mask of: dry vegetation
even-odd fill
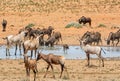
[[[103,45],[106,45],[104,39],[106,39],[110,31],[114,32],[117,31],[120,26],[120,0],[0,0],[0,22],[2,22],[2,19],[6,19],[8,22],[6,32],[2,32],[2,27],[0,27],[0,44],[4,44],[6,42],[1,39],[1,38],[11,34],[17,34],[19,29],[20,29],[31,23],[33,23],[35,28],[39,27],[40,28],[51,26],[55,27],[55,31],[59,31],[62,33],[63,37],[63,43],[65,43],[69,45],[79,45],[78,36],[82,36],[86,31],[97,31],[101,33],[102,35]],[[99,62],[96,60],[92,60],[91,64],[94,66],[88,67],[85,66],[86,62],[85,60],[67,60],[66,64],[67,64],[68,69],[70,77],[70,78],[66,77],[66,75],[61,79],[58,78],[59,72],[60,71],[57,67],[56,65],[55,69],[55,73],[58,74],[57,76],[56,74],[56,79],[52,79],[50,73],[46,79],[43,78],[44,73],[46,68],[46,64],[42,61],[42,63],[40,60],[38,67],[39,72],[37,76],[37,81],[57,81],[74,81],[72,80],[79,81],[119,81],[120,79],[120,62],[115,60],[105,61],[105,67],[101,67],[101,68],[97,66]],[[23,62],[23,60],[0,60],[0,73],[1,71],[0,77],[0,81],[25,81],[26,77],[25,70]],[[81,28],[75,28],[73,27],[69,28],[65,28],[66,25],[71,22],[77,22],[77,21],[82,15],[93,18],[92,19],[92,28],[90,28],[87,24]],[[33,73],[31,77],[32,79],[33,75]]]

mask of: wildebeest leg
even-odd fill
[[[16,55],[17,49],[17,45],[16,43],[15,50],[15,57]]]
[[[36,80],[36,72],[37,71],[33,70],[34,74],[34,81]]]
[[[55,78],[54,71],[52,64],[50,64],[53,74],[53,78]]]
[[[102,46],[102,40],[100,38],[99,43],[100,41]]]
[[[116,44],[116,47],[118,45],[119,41],[119,39],[116,40],[118,40]]]
[[[87,64],[88,62],[87,66],[89,66],[90,58],[90,54],[88,53],[86,53],[87,59]]]
[[[64,70],[64,64],[61,64],[61,70],[60,79]]]
[[[45,79],[50,65],[48,65],[47,68],[46,72],[44,76]]]
[[[91,28],[91,22],[90,20],[89,25]]]
[[[21,52],[21,44],[19,44],[19,47],[20,55],[22,55]]]
[[[114,47],[114,40],[112,40],[112,44]]]

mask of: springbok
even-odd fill
[[[37,60],[38,61],[40,59],[42,59],[47,62],[48,66],[47,67],[46,74],[45,72],[44,79],[46,77],[47,73],[48,70],[51,65],[51,67],[53,74],[54,79],[55,77],[53,67],[52,63],[53,64],[60,65],[61,66],[61,70],[60,79],[64,70],[64,67],[66,70],[67,72],[67,67],[66,69],[65,66],[65,58],[62,56],[55,55],[51,53],[50,53],[47,55],[46,55],[42,53],[38,53]]]

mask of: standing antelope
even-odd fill
[[[88,67],[90,64],[89,65],[90,59],[90,54],[96,54],[99,58],[100,61],[101,59],[102,63],[102,67],[104,67],[104,61],[102,56],[101,55],[102,48],[98,46],[92,46],[88,44],[87,44],[85,40],[81,41],[80,42],[81,48],[85,51],[87,58],[88,65],[87,63]],[[104,50],[103,52],[105,53]]]
[[[23,31],[18,34],[16,35],[10,35],[2,39],[6,39],[7,41],[6,53],[6,57],[8,54],[7,54],[8,52],[10,57],[10,53],[9,48],[13,45],[14,45],[16,46],[15,51],[15,56],[17,51],[17,46],[19,46],[19,50],[21,55],[21,44],[22,44],[27,33],[27,31]]]
[[[34,81],[36,80],[36,73],[38,72],[37,68],[37,64],[36,60],[32,60],[28,57],[30,56],[24,55],[24,60],[26,71],[27,76],[31,77],[30,76],[30,70],[32,69],[34,73]]]
[[[24,53],[25,54],[27,54],[28,50],[31,50],[31,59],[33,55],[33,49],[35,52],[35,58],[36,56],[36,52],[39,46],[39,42],[40,38],[39,40],[40,36],[36,36],[35,38],[27,40],[23,43]]]
[[[54,79],[55,77],[53,67],[52,63],[53,64],[60,65],[61,66],[61,70],[60,79],[61,77],[65,67],[65,58],[62,56],[55,55],[51,53],[50,53],[47,55],[40,53],[38,53],[37,60],[38,61],[40,59],[42,59],[47,62],[48,66],[47,65],[47,70],[44,76],[44,79],[46,77],[48,69],[50,68],[48,67],[51,67],[53,74]],[[67,69],[66,70],[67,72]]]

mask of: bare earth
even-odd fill
[[[52,72],[50,68],[48,74],[46,78],[43,78],[44,75],[46,70],[47,64],[42,60],[41,59],[38,63],[38,70],[37,77],[36,81],[120,81],[120,65],[119,60],[105,60],[105,67],[99,67],[99,61],[97,60],[92,60],[91,62],[91,66],[89,67],[84,66],[86,65],[86,60],[66,60],[66,66],[69,74],[69,78],[66,71],[63,72],[63,75],[61,79],[59,78],[60,72],[60,67],[59,65],[55,65],[54,68],[54,70],[56,78],[52,78]],[[0,60],[0,81],[24,81],[28,78],[26,78],[26,74],[24,66],[23,60]],[[30,76],[31,81],[33,81],[33,73],[31,70],[31,78]]]
[[[107,46],[106,43],[105,39],[107,39],[109,33],[112,32],[116,32],[120,27],[120,4],[119,0],[67,0],[18,0],[1,0],[0,3],[1,4],[0,9],[0,22],[2,22],[2,19],[6,19],[8,22],[6,32],[2,32],[2,25],[0,28],[0,43],[1,45],[6,44],[6,41],[2,39],[2,38],[7,36],[11,34],[17,34],[19,30],[20,29],[31,23],[35,24],[34,28],[46,28],[49,26],[53,26],[55,30],[53,31],[59,31],[63,34],[62,35],[63,42],[60,42],[60,44],[76,45],[80,45],[79,44],[78,38],[82,36],[86,31],[91,31],[95,32],[97,31],[101,33],[102,35],[102,41],[103,41],[102,45]],[[60,68],[61,67],[57,66],[54,67],[55,71],[56,79],[52,79],[51,69],[47,76],[47,78],[43,78],[46,68],[47,64],[43,61],[41,59],[38,63],[38,69],[37,80],[35,81],[120,81],[120,60],[105,60],[105,67],[99,67],[99,61],[97,60],[92,60],[91,63],[91,67],[84,66],[86,65],[86,60],[66,60],[66,66],[68,69],[69,77],[68,77],[66,72],[63,73],[63,76],[61,80],[59,77],[60,72]],[[26,74],[24,66],[23,59],[17,60],[4,59],[0,60],[0,81],[26,81]],[[71,22],[77,22],[78,19],[83,15],[87,17],[91,17],[92,19],[92,27],[91,27],[87,24],[81,28],[78,29],[73,27],[69,28],[65,28],[66,25]],[[33,73],[31,70],[31,81],[33,81]],[[103,24],[107,27],[97,27],[101,24]],[[32,3],[35,1],[37,3]]]

